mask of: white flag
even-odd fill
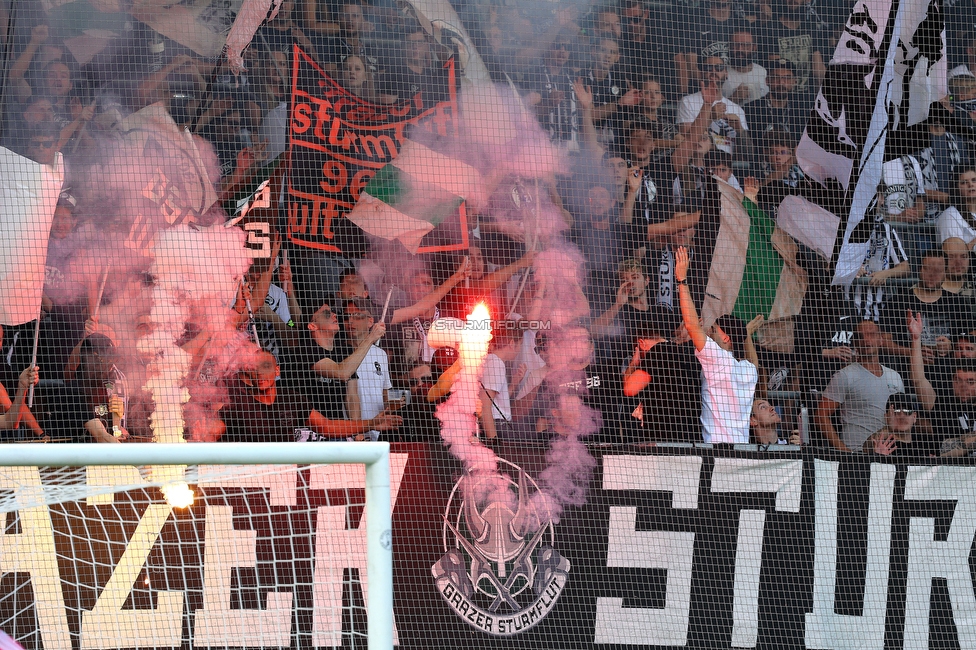
[[[882,164],[895,156],[885,154],[888,135],[925,120],[931,102],[944,96],[946,71],[944,29],[941,1],[899,2],[891,0],[858,0],[854,5],[835,50],[797,150],[797,159],[806,176],[822,187],[800,200],[790,196],[784,203],[788,217],[780,226],[798,241],[816,240],[815,249],[830,260],[834,269],[833,284],[850,285],[861,265],[858,257],[864,250],[871,228],[860,226],[882,179]]]
[[[59,153],[53,165],[42,165],[0,146],[0,224],[4,230],[0,241],[0,324],[17,325],[38,319],[43,290],[48,241],[53,217],[63,182],[63,163]]]
[[[242,52],[251,42],[257,30],[266,19],[270,21],[276,17],[282,0],[245,0],[239,11],[226,41],[226,52],[229,64],[232,69],[238,72],[245,70],[242,56]]]

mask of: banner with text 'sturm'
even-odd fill
[[[427,131],[433,139],[457,135],[458,121],[455,72],[453,58],[444,63],[448,99],[427,105],[429,94],[422,92],[398,97],[397,103],[387,105],[370,102],[349,92],[317,65],[307,53],[295,45],[293,55],[288,155],[287,212],[287,231],[289,239],[297,245],[326,251],[343,252],[343,235],[358,230],[345,216],[353,209],[363,190],[376,173],[394,160],[404,144],[416,130]],[[459,204],[420,245],[417,252],[455,250],[466,247],[467,231],[463,204]]]

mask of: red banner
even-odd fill
[[[457,103],[454,64],[453,58],[445,64],[450,92],[450,100],[425,107],[420,93],[393,105],[374,104],[351,94],[323,70],[296,44],[293,53],[288,157],[287,210],[287,233],[290,240],[298,245],[328,251],[343,252],[336,236],[338,231],[358,228],[343,217],[354,207],[362,190],[376,172],[396,157],[406,137],[406,128],[428,130],[438,136],[457,135]],[[421,247],[420,252],[466,248],[465,241],[455,246]],[[460,231],[465,239],[467,233],[462,205]]]

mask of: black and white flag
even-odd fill
[[[806,175],[814,182],[814,189],[803,196],[788,196],[780,206],[779,223],[786,232],[831,260],[834,271],[833,284],[850,284],[859,270],[868,245],[871,221],[858,228],[875,197],[882,178],[882,164],[891,156],[884,155],[890,134],[926,120],[930,104],[946,96],[946,74],[945,39],[942,0],[915,2],[907,0],[858,0],[853,8],[829,65],[805,130],[797,149],[798,162]]]

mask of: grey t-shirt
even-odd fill
[[[882,375],[878,378],[858,363],[853,363],[834,374],[823,393],[823,397],[841,404],[839,411],[842,428],[840,433],[842,441],[851,450],[860,452],[864,443],[868,437],[885,426],[885,408],[888,398],[892,393],[904,393],[904,386],[901,376],[892,369],[882,366]]]

